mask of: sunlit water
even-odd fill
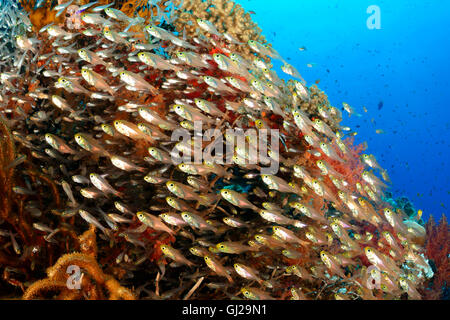
[[[400,0],[393,1],[367,0],[238,0],[246,9],[254,11],[253,18],[263,30],[267,38],[284,57],[300,71],[310,85],[320,79],[319,87],[327,94],[332,105],[342,107],[342,102],[348,102],[364,117],[344,117],[343,125],[350,125],[357,133],[356,142],[368,141],[369,146],[368,153],[374,153],[381,165],[387,169],[393,183],[391,190],[395,196],[407,196],[414,204],[416,209],[422,209],[426,220],[431,214],[438,218],[444,213],[448,215],[450,203],[449,137],[450,66],[448,60],[450,56],[450,29],[448,25],[448,13],[450,9],[450,1]],[[376,5],[380,10],[380,29],[368,29],[367,22],[371,15],[366,12],[370,5]],[[377,134],[376,129],[381,129],[385,133]],[[300,47],[306,47],[306,51],[299,51]]]

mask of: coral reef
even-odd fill
[[[230,1],[142,1],[118,2],[97,10],[106,0],[87,6],[81,15],[61,2],[57,9],[48,1],[41,11],[62,11],[61,18],[50,15],[51,26],[36,20],[41,14],[32,2],[26,9],[31,14],[27,29],[17,39],[11,58],[21,60],[20,64],[2,64],[1,91],[1,184],[0,263],[8,286],[0,287],[0,296],[10,296],[24,290],[24,299],[234,299],[238,296],[248,299],[421,299],[419,292],[432,274],[423,245],[426,238],[425,230],[415,217],[404,212],[406,206],[386,201],[386,185],[377,175],[384,172],[372,155],[363,154],[367,145],[358,145],[341,130],[342,114],[316,85],[307,86],[299,74],[264,40],[255,24],[240,6]],[[296,80],[282,81],[271,67],[272,58],[286,63],[281,70]],[[80,277],[72,278],[69,267],[79,267]],[[197,151],[212,158],[195,162]],[[209,129],[217,129],[213,136],[203,140]],[[172,137],[182,133],[189,138],[180,141]],[[78,8],[89,3],[73,2]],[[278,170],[264,171],[273,164]],[[81,287],[73,290],[74,281]]]
[[[174,2],[179,8],[178,18],[174,23],[177,30],[181,33],[185,32],[187,37],[192,37],[197,35],[198,31],[198,26],[194,19],[198,18],[211,21],[220,33],[227,33],[237,41],[242,43],[246,43],[250,40],[254,40],[264,44],[267,42],[264,36],[261,34],[262,30],[252,21],[250,13],[246,13],[242,6],[232,1],[222,0],[178,0]],[[255,57],[249,47],[231,43],[229,47],[230,50],[238,53],[247,59],[251,60]]]
[[[450,232],[446,216],[442,214],[442,217],[437,225],[436,224],[432,215],[426,225],[427,237],[425,246],[426,250],[426,256],[430,259],[430,263],[435,274],[433,278],[431,278],[423,291],[424,299],[432,300],[441,299],[450,300],[450,285],[449,287],[450,271],[449,256]]]
[[[59,207],[60,201],[59,192],[55,182],[28,161],[26,155],[17,153],[14,141],[16,132],[10,132],[4,117],[0,114],[0,128],[1,132],[0,141],[0,194],[1,206],[0,213],[1,235],[0,242],[3,246],[0,255],[0,265],[3,269],[3,279],[11,286],[24,290],[24,282],[31,279],[33,274],[40,274],[39,266],[51,264],[56,256],[63,252],[62,248],[44,240],[38,229],[50,220],[42,215],[42,207],[49,205],[54,208]],[[72,235],[66,228],[61,227],[61,235]],[[26,186],[33,184],[36,188],[36,192],[29,192]],[[39,222],[33,224],[31,220],[39,218]],[[66,239],[67,244],[71,242]]]

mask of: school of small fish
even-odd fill
[[[319,91],[307,86],[299,72],[272,47],[253,40],[243,43],[219,32],[214,24],[193,16],[191,21],[198,26],[198,36],[190,38],[169,24],[176,16],[161,12],[149,20],[125,14],[110,4],[92,2],[78,8],[81,25],[48,25],[33,33],[29,21],[17,7],[1,8],[1,14],[14,17],[7,36],[14,35],[14,43],[0,45],[0,114],[7,120],[22,157],[11,165],[18,168],[28,161],[58,183],[65,208],[57,209],[33,200],[40,187],[30,178],[28,184],[15,186],[14,192],[22,195],[35,228],[47,242],[65,242],[57,230],[60,223],[70,224],[80,233],[93,224],[98,230],[100,251],[114,248],[114,263],[126,271],[124,282],[132,284],[141,297],[155,299],[180,297],[182,289],[188,289],[202,279],[192,298],[203,296],[219,299],[380,299],[397,299],[406,294],[409,299],[420,299],[419,287],[433,275],[422,248],[425,229],[417,221],[419,217],[410,217],[384,200],[389,178],[374,156],[353,143],[343,126],[340,108],[317,102]],[[227,129],[255,129],[262,140],[262,129],[279,129],[279,141],[267,141],[268,153],[252,164],[252,148],[238,145],[233,151],[232,162],[173,163],[174,149],[193,156],[195,145],[194,129],[196,120],[203,123],[202,134],[208,129],[215,129],[225,136],[225,144],[236,138],[225,134]],[[0,222],[0,241],[11,241],[17,254],[26,249],[8,232],[3,232]],[[192,134],[192,140],[185,142],[172,141],[172,133],[183,128]],[[230,44],[251,47],[253,60],[229,50]],[[276,161],[280,168],[274,175],[260,172],[271,161]],[[284,80],[267,61],[281,60]],[[202,152],[212,149],[216,139],[203,140],[200,145]],[[52,9],[62,13],[77,1],[70,0]],[[315,106],[316,112],[309,115],[301,105]],[[356,114],[345,102],[343,110]],[[215,154],[224,161],[226,154]],[[256,137],[244,136],[247,142]]]

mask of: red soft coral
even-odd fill
[[[446,216],[443,215],[438,225],[435,224],[433,217],[430,218],[426,225],[427,235],[426,246],[425,246],[427,258],[433,261],[436,269],[434,277],[429,282],[428,287],[425,291],[424,295],[424,299],[430,300],[443,299],[444,288],[447,287],[448,291],[448,284],[450,277],[449,248],[450,234]]]

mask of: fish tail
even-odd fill
[[[217,199],[217,196],[214,194],[208,194],[206,195],[200,195],[199,198],[199,203],[206,206],[212,205]]]
[[[118,191],[114,192],[114,195],[120,198],[123,198],[124,196],[125,195],[121,192]]]
[[[294,226],[298,228],[300,228],[304,227],[304,225],[301,221],[297,221],[297,219],[294,223]]]
[[[112,96],[114,96],[116,92],[117,91],[112,88],[112,87],[108,87],[107,90],[108,93]]]
[[[150,136],[149,135],[145,135],[144,138],[144,139],[152,144],[154,144],[156,142],[155,139],[154,139]]]
[[[262,210],[254,205],[251,207],[252,210],[256,212],[260,212]]]
[[[103,227],[102,227],[101,231],[109,238],[113,237],[112,236],[112,231]]]
[[[142,173],[144,173],[148,170],[146,168],[142,167],[138,167],[137,170],[138,171]]]
[[[225,180],[229,180],[233,178],[234,176],[232,172],[227,172],[225,176],[224,175]]]

